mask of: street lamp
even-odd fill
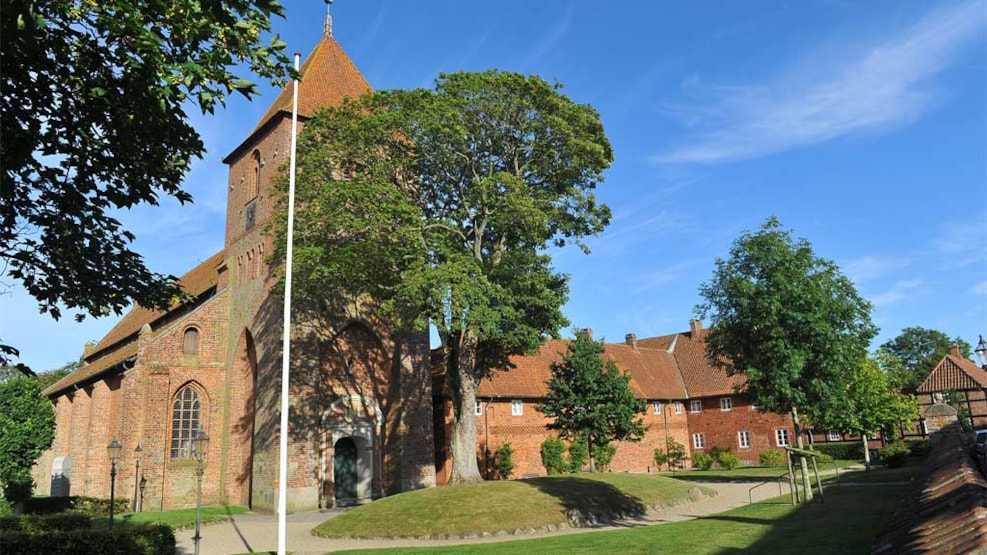
[[[140,471],[139,473],[142,449],[139,442],[134,450],[135,458],[135,486],[132,507],[134,512],[139,512],[139,501],[138,494]]]
[[[981,367],[987,369],[987,343],[981,334],[979,337],[979,342],[974,352],[976,353],[981,363]]]
[[[144,498],[147,480],[145,476],[141,476],[139,484],[140,495],[138,507],[138,512],[142,511],[143,500]]]
[[[201,491],[202,479],[204,471],[204,462],[209,442],[209,438],[202,430],[198,430],[193,439],[193,455],[197,462],[196,474],[197,478],[197,490],[196,513],[195,523],[194,550],[195,555],[199,555],[201,511]]]
[[[111,480],[110,503],[109,513],[110,521],[110,527],[112,527],[114,522],[115,487],[116,467],[117,459],[119,459],[122,447],[115,436],[107,447],[108,456],[111,463],[111,469],[110,474]]]

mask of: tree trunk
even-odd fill
[[[868,473],[871,469],[871,460],[870,456],[869,447],[868,434],[864,433],[862,435],[863,448],[865,461],[865,468]]]
[[[448,351],[446,355],[446,377],[452,397],[454,413],[453,433],[451,438],[452,462],[452,470],[449,484],[454,485],[481,483],[483,479],[478,468],[476,451],[477,447],[477,436],[475,412],[476,393],[477,385],[474,376],[476,339],[468,329],[456,334],[449,334],[446,344]]]
[[[805,492],[804,498],[806,502],[812,501],[813,495],[809,473],[808,464],[805,456],[799,456],[803,485]],[[801,428],[797,408],[793,406],[792,411],[793,424],[798,449],[804,449],[803,440],[801,434]]]

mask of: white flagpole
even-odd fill
[[[285,291],[283,321],[283,342],[282,353],[280,436],[278,521],[278,555],[286,555],[287,476],[288,456],[289,396],[289,381],[291,314],[293,235],[297,136],[298,90],[299,82],[297,76],[294,80],[291,135],[288,204],[286,263],[285,274]],[[297,74],[300,66],[300,53],[294,53],[294,67]]]

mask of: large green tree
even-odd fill
[[[918,399],[913,395],[902,393],[895,382],[895,376],[883,369],[896,362],[878,360],[889,355],[880,353],[875,357],[870,357],[864,360],[852,370],[842,398],[831,399],[835,404],[815,409],[811,415],[813,424],[820,427],[860,436],[863,443],[866,467],[870,471],[871,464],[867,438],[875,436],[879,432],[893,432],[903,423],[908,425],[920,415]]]
[[[0,485],[4,499],[15,504],[23,501],[31,496],[33,485],[31,470],[34,463],[44,450],[49,448],[54,438],[55,424],[54,410],[50,401],[40,395],[41,387],[35,378],[22,377],[0,382]]]
[[[189,123],[188,109],[210,112],[234,90],[249,97],[256,93],[254,85],[238,75],[244,68],[278,82],[290,71],[284,42],[269,34],[271,17],[284,15],[277,0],[179,0],[155,2],[141,0],[67,1],[4,0],[0,12],[0,138],[0,252],[6,272],[37,300],[40,310],[58,318],[64,306],[80,318],[121,312],[134,301],[146,306],[165,307],[178,292],[174,277],[152,272],[130,245],[134,237],[116,218],[117,211],[171,197],[183,203],[192,199],[181,185],[193,158],[202,156],[205,148],[198,132]],[[0,345],[0,365],[19,353],[13,346]]]
[[[717,259],[713,277],[699,288],[704,302],[694,309],[699,318],[708,318],[712,328],[706,342],[707,357],[731,374],[741,374],[745,377],[743,389],[761,409],[782,414],[791,413],[798,447],[803,448],[799,410],[832,404],[843,395],[852,371],[866,355],[869,343],[877,331],[870,318],[870,304],[860,297],[853,285],[832,262],[815,255],[807,240],[795,238],[772,216],[755,233],[745,232],[732,245],[729,259]],[[807,499],[812,499],[806,462],[802,459]]]
[[[549,390],[544,402],[537,407],[540,412],[554,419],[547,427],[559,431],[560,437],[585,442],[588,447],[590,458],[590,472],[595,471],[595,454],[613,442],[622,440],[639,441],[645,433],[642,416],[646,409],[646,401],[635,398],[630,387],[630,376],[620,370],[613,360],[604,360],[605,347],[603,343],[594,341],[587,330],[578,330],[574,340],[570,342],[562,360],[551,365],[551,377],[546,383]]]
[[[958,345],[963,356],[968,358],[972,352],[971,345],[959,337],[951,339],[944,333],[940,331],[916,326],[904,328],[899,335],[881,345],[881,349],[898,358],[901,362],[904,370],[900,378],[902,389],[913,390],[919,386],[928,376],[942,357],[949,353],[950,347],[954,344]]]
[[[612,150],[595,109],[572,101],[555,86],[537,77],[497,71],[440,75],[433,89],[382,91],[317,116],[307,123],[298,151],[298,233],[294,291],[313,305],[333,306],[333,294],[372,295],[405,325],[434,326],[442,342],[445,370],[454,405],[452,484],[481,481],[476,458],[476,425],[473,410],[478,382],[495,369],[507,367],[511,355],[531,352],[567,323],[560,310],[567,297],[567,276],[554,272],[546,248],[574,242],[603,230],[610,220],[610,209],[596,202],[593,191],[612,159]]]

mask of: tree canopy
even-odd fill
[[[896,337],[882,344],[880,348],[901,361],[904,372],[900,375],[901,387],[914,391],[928,376],[942,358],[949,353],[950,348],[954,343],[958,346],[963,357],[969,358],[972,353],[971,345],[959,337],[951,339],[944,333],[940,331],[921,327],[907,327]]]
[[[879,432],[893,432],[900,424],[910,426],[912,421],[918,419],[920,415],[918,399],[914,396],[900,392],[893,375],[882,368],[896,363],[892,361],[881,361],[877,359],[888,355],[879,354],[878,358],[872,357],[865,359],[852,370],[842,398],[833,400],[835,404],[816,408],[812,411],[811,418],[815,426],[860,436],[865,445],[864,450],[868,470],[870,466],[869,450],[866,445],[867,437],[875,436]]]
[[[613,442],[623,440],[636,441],[641,439],[645,432],[642,415],[646,409],[646,401],[635,398],[630,387],[630,376],[620,370],[613,360],[604,360],[605,347],[603,343],[594,341],[586,330],[577,330],[574,340],[570,342],[561,362],[553,363],[551,367],[551,377],[546,383],[549,390],[544,402],[537,409],[554,420],[546,426],[550,429],[557,430],[562,438],[585,442],[589,449],[591,470],[595,470],[595,454]]]
[[[798,410],[827,405],[842,397],[852,371],[866,355],[869,343],[877,331],[870,318],[870,304],[860,297],[853,285],[832,262],[815,255],[808,241],[795,238],[772,216],[755,233],[745,232],[731,246],[729,259],[717,259],[713,277],[701,285],[700,294],[704,301],[694,309],[699,318],[709,318],[712,328],[707,338],[707,357],[731,374],[742,374],[745,378],[743,389],[760,409],[779,413],[792,413],[797,442],[802,445]]]
[[[165,307],[178,292],[174,277],[152,272],[130,245],[135,236],[123,226],[114,213],[144,203],[156,205],[166,196],[184,203],[193,200],[181,185],[193,158],[202,156],[205,148],[186,111],[190,108],[210,112],[234,90],[251,98],[257,89],[239,74],[241,67],[279,83],[290,69],[282,40],[269,34],[271,17],[284,15],[277,0],[178,0],[167,2],[112,0],[100,2],[13,0],[4,2],[0,28],[0,94],[4,104],[0,120],[0,253],[7,273],[38,301],[39,309],[58,319],[64,306],[80,318],[121,312],[134,301],[149,307]],[[0,364],[19,354],[13,346],[0,345]]]
[[[317,115],[307,123],[298,149],[296,262],[293,288],[302,299],[331,306],[336,294],[375,296],[394,319],[409,325],[434,325],[441,339],[456,421],[453,440],[453,484],[480,481],[476,457],[476,427],[473,411],[477,382],[496,368],[506,368],[510,356],[532,351],[567,323],[560,309],[567,297],[567,276],[555,272],[545,248],[574,242],[603,230],[610,218],[609,208],[596,202],[593,191],[612,160],[612,151],[596,111],[561,94],[560,88],[537,77],[497,71],[440,75],[432,89],[382,91]],[[283,220],[277,221],[274,232],[283,238]]]
[[[37,459],[53,442],[55,430],[55,415],[51,402],[40,395],[42,385],[34,378],[21,377],[0,382],[0,485],[4,499],[15,504],[30,497],[33,486],[31,469]]]

